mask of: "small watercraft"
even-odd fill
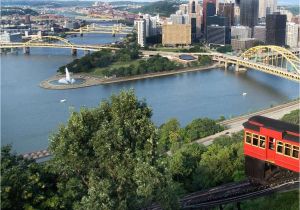
[[[245,92],[241,95],[246,96],[248,94]]]
[[[65,103],[66,101],[66,99],[62,99],[61,101],[60,99],[60,103]]]

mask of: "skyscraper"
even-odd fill
[[[286,37],[286,22],[287,18],[286,15],[280,15],[282,14],[275,12],[277,13],[267,15],[266,18],[266,43],[270,45],[276,45],[281,46],[285,45]]]
[[[141,47],[145,47],[146,41],[146,20],[144,19],[139,19],[141,20],[136,20],[135,22],[137,30],[137,33],[138,43]]]
[[[195,39],[199,38],[201,34],[201,7],[198,1],[199,0],[190,0],[189,3],[189,10],[190,22],[192,30],[192,38]]]
[[[227,17],[229,20],[230,25],[234,25],[234,13],[235,9],[234,7],[234,3],[219,3],[219,9],[218,14],[222,16]]]
[[[248,26],[252,28],[256,25],[257,25],[258,19],[259,1],[260,0],[241,0],[240,5],[240,24],[244,26]]]
[[[207,5],[208,3],[212,3],[215,4],[216,7],[216,0],[203,0],[203,27],[206,28],[206,24],[207,12]]]

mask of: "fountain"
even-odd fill
[[[65,74],[66,74],[65,78],[60,79],[59,78],[58,83],[63,84],[73,84],[75,83],[75,79],[71,78],[70,74],[67,67],[65,69]]]

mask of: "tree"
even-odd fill
[[[213,120],[206,118],[202,118],[204,119],[198,119],[194,120],[189,124],[186,127],[184,136],[185,142],[191,142],[198,139],[203,138],[207,136],[212,135],[225,129]]]
[[[24,209],[28,210],[39,209],[62,209],[57,191],[56,184],[57,176],[51,172],[46,164],[38,164],[34,161],[26,160],[22,157],[11,153],[11,146],[5,146],[1,148],[1,209],[6,210],[14,210]]]
[[[290,113],[283,116],[282,119],[283,121],[294,124],[300,125],[300,109],[296,110],[295,110],[291,112]]]
[[[219,144],[213,144],[208,147],[208,151],[202,154],[199,170],[199,175],[203,179],[199,180],[200,184],[204,187],[211,187],[215,186],[232,181],[239,180],[243,178],[244,168],[244,163],[243,146],[242,148],[243,142],[238,143],[223,147]]]
[[[161,199],[161,192],[171,192],[170,188],[172,185],[166,175],[165,169],[159,166],[157,147],[157,136],[156,129],[151,120],[152,111],[144,101],[139,101],[132,90],[128,92],[121,92],[120,95],[113,95],[110,100],[102,102],[99,107],[92,109],[82,109],[79,113],[73,112],[69,120],[66,125],[62,125],[57,133],[52,136],[51,141],[50,148],[53,154],[53,168],[60,174],[61,178],[60,182],[62,186],[68,186],[71,179],[76,184],[74,190],[70,187],[67,188],[68,194],[66,195],[72,201],[73,205],[68,208],[83,209],[138,209],[146,206],[153,202],[163,203],[166,208],[173,208],[176,203],[169,197],[174,195],[165,194],[163,199]],[[172,201],[171,203],[165,201]]]
[[[173,118],[174,119],[171,119],[161,126],[159,130],[159,140],[158,145],[159,151],[164,152],[170,150],[172,144],[175,144],[181,141],[182,139],[182,137],[180,125],[179,121],[177,119]]]
[[[198,186],[194,185],[194,180],[193,180],[196,170],[199,166],[200,160],[201,160],[201,156],[207,149],[204,145],[195,143],[193,144],[187,144],[183,146],[172,155],[169,159],[169,167],[174,180],[177,182],[181,183],[185,191],[192,192],[198,190],[199,190]]]

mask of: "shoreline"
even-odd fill
[[[50,83],[53,81],[58,80],[62,78],[63,77],[60,73],[48,79],[41,82],[39,86],[42,88],[52,90],[62,90],[73,89],[84,88],[94,86],[110,84],[117,83],[126,82],[151,78],[161,77],[192,72],[202,71],[217,68],[220,66],[217,64],[213,64],[213,65],[201,67],[195,67],[185,68],[177,70],[160,72],[143,74],[144,75],[138,75],[125,77],[113,78],[105,79],[85,73],[80,73],[72,75],[74,79],[83,79],[86,81],[80,84],[60,85],[56,85]]]

